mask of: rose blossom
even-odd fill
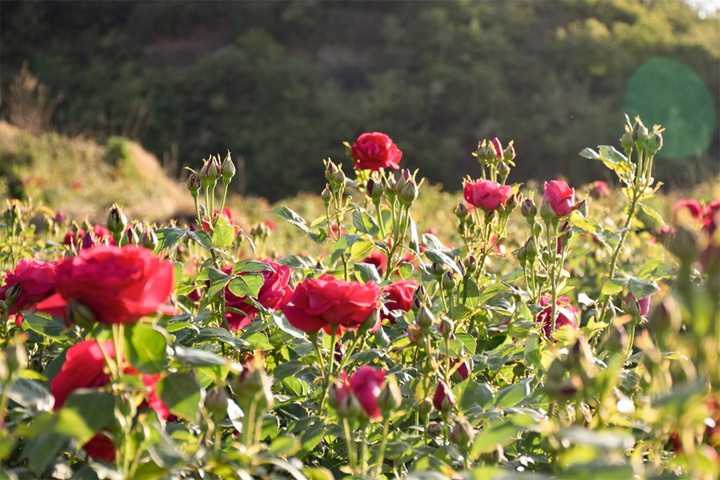
[[[639,315],[644,316],[648,314],[650,305],[650,297],[644,297],[638,300],[632,293],[628,293],[624,301],[627,308],[631,307],[636,308]],[[636,303],[633,306],[631,302]]]
[[[323,329],[326,333],[330,333],[333,325],[339,326],[341,330],[356,330],[374,313],[378,306],[381,290],[374,282],[363,283],[355,281],[351,282],[344,282],[326,273],[317,278],[307,278],[297,286],[288,303],[281,308],[291,324],[297,328],[306,332],[316,332]]]
[[[80,302],[92,312],[99,323],[116,324],[134,322],[145,316],[159,311],[172,313],[165,303],[169,298],[173,288],[174,267],[171,262],[154,257],[150,251],[140,246],[130,245],[120,248],[113,246],[100,245],[89,249],[82,249],[76,257],[65,259],[58,264],[55,288],[56,293],[38,304],[36,309],[60,316],[64,316],[70,301]]]
[[[14,314],[29,307],[51,295],[54,290],[57,265],[54,261],[50,263],[32,259],[21,259],[12,271],[7,271],[5,285],[0,288],[0,300],[8,302],[8,314]]]
[[[385,377],[385,371],[371,366],[361,366],[348,380],[344,371],[343,373],[342,385],[337,386],[337,404],[340,405],[347,395],[354,395],[358,400],[368,418],[373,419],[378,419],[382,417],[382,412],[378,402],[378,398],[381,392]]]
[[[265,261],[273,270],[264,270],[257,272],[241,272],[237,275],[241,276],[245,273],[255,273],[263,275],[264,281],[257,295],[257,302],[267,309],[275,309],[287,302],[292,291],[288,283],[291,271],[287,265],[280,265],[270,261]],[[239,297],[234,294],[226,286],[225,291],[225,301],[227,306],[245,313],[226,312],[226,316],[231,330],[237,330],[250,324],[258,312],[258,308],[245,296]],[[225,274],[232,274],[232,266],[226,266],[221,269]]]
[[[50,390],[55,400],[54,408],[58,409],[62,407],[69,396],[77,389],[92,388],[99,388],[105,385],[110,381],[110,377],[106,371],[106,362],[103,351],[112,361],[115,357],[115,349],[112,341],[104,341],[101,348],[96,340],[85,340],[77,343],[67,350],[65,360],[60,371],[52,380],[50,384]],[[112,440],[102,433],[98,433],[87,442],[83,447],[91,458],[105,460],[110,462],[114,460],[115,450]],[[147,404],[156,411],[159,417],[166,419],[170,416],[170,412],[157,395],[155,387],[161,375],[142,375],[141,380],[149,389],[147,396]],[[122,373],[127,374],[137,374],[136,370],[127,365]]]
[[[556,330],[563,326],[568,326],[572,328],[577,328],[579,311],[577,308],[569,303],[569,298],[565,296],[561,296],[556,301],[556,310],[555,308],[556,317],[555,326]],[[547,304],[551,302],[550,296],[542,296],[540,302],[540,306],[548,306],[539,313],[535,322],[543,326],[542,327],[547,338],[551,336],[552,323],[551,319],[552,311],[552,306]]]
[[[475,181],[467,181],[464,185],[463,193],[467,202],[486,211],[491,211],[497,209],[500,205],[504,206],[511,192],[512,188],[509,186],[499,184],[490,180],[477,180]]]
[[[354,167],[360,170],[371,170],[376,171],[385,168],[389,168],[398,169],[402,153],[389,137],[385,134],[377,132],[361,134],[355,143],[351,148],[351,154],[355,161]]]
[[[389,320],[390,323],[395,323],[395,318],[389,313],[394,310],[400,310],[407,312],[412,308],[413,298],[417,284],[416,282],[407,280],[408,281],[399,281],[386,286],[382,291],[386,295],[384,304],[384,308],[381,313],[381,318]]]
[[[543,204],[548,203],[557,216],[565,216],[570,214],[574,208],[574,196],[575,190],[570,188],[566,182],[559,180],[554,180],[550,182],[545,182],[544,186],[545,190],[543,198]]]
[[[677,212],[681,210],[686,210],[694,220],[699,220],[703,213],[703,208],[697,200],[693,199],[683,199],[685,200],[680,200],[675,203],[673,209],[673,224],[677,223],[676,222],[677,216]]]

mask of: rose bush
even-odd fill
[[[174,311],[166,305],[172,291],[174,271],[172,263],[155,257],[148,249],[135,245],[129,245],[123,248],[101,245],[90,249],[82,249],[77,257],[67,258],[58,264],[54,294],[36,305],[37,309],[58,316],[65,316],[70,301],[79,302],[90,310],[98,322],[110,324],[121,324],[136,321],[145,316],[160,311],[170,313]]]
[[[378,285],[371,281],[366,284],[359,282],[344,282],[326,273],[317,278],[307,278],[296,287],[287,304],[280,308],[294,327],[307,332],[316,332],[322,329],[329,334],[335,325],[341,330],[356,330],[375,315],[379,306],[379,299],[382,292]],[[375,322],[373,329],[377,328],[379,322]]]
[[[361,134],[351,148],[350,152],[355,162],[354,167],[359,170],[370,170],[375,171],[386,168],[399,169],[399,163],[402,157],[402,153],[387,134],[376,132]]]

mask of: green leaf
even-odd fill
[[[192,348],[185,348],[178,346],[175,349],[175,358],[185,365],[200,367],[198,366],[227,366],[228,360],[213,353],[204,350]]]
[[[292,210],[284,206],[279,206],[269,210],[273,213],[279,216],[291,224],[301,229],[306,232],[308,232],[307,222],[298,214]]]
[[[497,408],[504,409],[512,407],[521,403],[529,398],[530,394],[530,390],[529,379],[526,379],[516,384],[509,385],[499,390],[495,396],[495,405]]]
[[[28,409],[34,416],[39,412],[48,411],[53,407],[54,399],[46,387],[42,383],[32,380],[18,378],[12,385],[8,394],[9,398],[24,408]]]
[[[189,374],[181,372],[176,372],[168,375],[160,380],[157,385],[157,392],[159,397],[172,413],[189,421],[196,421],[201,397],[201,392],[200,387],[194,377]]]
[[[219,215],[214,225],[212,232],[212,240],[215,247],[221,249],[225,249],[233,245],[235,237],[235,228],[224,215]]]
[[[212,239],[208,233],[203,230],[192,231],[188,230],[187,234],[190,238],[201,246],[206,250],[211,251],[213,247],[213,243]]]
[[[28,312],[24,314],[23,329],[27,330],[28,329],[47,337],[57,340],[65,340],[68,338],[65,334],[68,330],[66,326],[62,323],[47,317],[37,314]]]
[[[240,275],[232,279],[227,285],[229,290],[238,297],[248,296],[256,298],[264,282],[264,278],[263,275],[254,273],[249,273]]]
[[[634,277],[630,277],[627,283],[628,290],[637,298],[639,299],[647,297],[659,290],[658,286],[655,282],[647,280],[642,280],[638,278]]]
[[[470,453],[471,458],[476,459],[482,454],[486,453],[490,453],[496,450],[498,446],[505,446],[512,442],[523,429],[515,424],[509,419],[493,424],[491,427],[483,430],[478,434],[473,442]]]
[[[303,363],[298,361],[287,361],[279,364],[273,371],[273,376],[276,382],[279,382],[286,378],[291,376],[295,376],[301,371],[308,366]]]
[[[354,242],[350,247],[350,256],[349,261],[355,261],[365,258],[371,253],[374,243],[370,241],[364,239],[359,241]]]
[[[272,441],[269,446],[268,453],[274,456],[291,456],[299,450],[301,446],[299,440],[293,435],[281,435]]]
[[[188,233],[189,229],[179,228],[162,228],[154,231],[158,239],[158,246],[155,251],[157,251],[174,246],[178,242]]]
[[[600,155],[595,151],[592,149],[588,147],[583,150],[579,153],[579,155],[585,158],[592,159],[600,159]]]
[[[112,423],[115,417],[115,399],[111,393],[95,389],[80,389],[74,391],[66,400],[60,412],[58,423],[56,424],[55,432],[73,436],[81,443],[85,443],[95,434]],[[82,419],[81,423],[76,422],[75,417]],[[73,411],[73,415],[67,414]]]
[[[271,313],[271,317],[273,321],[278,328],[284,332],[296,338],[305,338],[305,332],[291,325],[283,313],[276,311]]]
[[[41,477],[43,473],[55,459],[67,442],[67,437],[51,433],[45,433],[35,438],[31,439],[23,448],[20,459],[27,459],[29,469],[39,477]]]
[[[437,250],[428,249],[423,252],[426,256],[431,262],[436,262],[444,265],[450,268],[454,271],[459,275],[462,276],[462,272],[456,264],[451,257]]]
[[[143,323],[136,323],[125,327],[125,352],[129,361],[140,373],[151,374],[156,374],[162,372],[165,367],[167,359],[166,353],[167,341],[164,335],[160,332],[156,330],[150,325]]]
[[[646,228],[653,231],[657,231],[662,229],[666,225],[660,214],[656,211],[650,207],[642,203],[638,203],[639,211],[638,209],[637,215],[638,219],[644,224]]]
[[[626,158],[627,157],[612,146],[599,146],[598,151],[600,156],[600,160],[605,164],[605,166],[614,171],[620,177],[627,175],[632,175],[636,166]]]
[[[365,283],[372,281],[379,284],[382,281],[380,276],[375,265],[367,263],[359,262],[354,264],[354,269],[355,273],[359,280]]]
[[[302,474],[304,475],[307,480],[334,480],[332,473],[327,469],[323,467],[316,467],[312,468],[306,468],[302,470]]]
[[[627,281],[623,279],[618,278],[614,278],[606,281],[602,288],[601,293],[604,295],[613,295],[621,292],[627,283]]]
[[[234,263],[232,271],[233,274],[244,273],[260,272],[265,271],[274,271],[271,265],[265,262],[249,259],[238,261],[239,262]]]
[[[377,223],[373,217],[364,212],[358,210],[354,210],[352,214],[353,224],[358,231],[364,233],[368,234],[372,236],[376,236],[379,232],[379,227]]]

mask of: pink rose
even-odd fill
[[[381,290],[374,282],[363,283],[354,281],[346,282],[324,273],[319,278],[307,278],[297,286],[288,303],[281,308],[291,324],[297,328],[306,332],[316,332],[322,329],[329,334],[333,325],[339,326],[341,330],[357,330],[370,316],[375,314],[378,307]]]
[[[574,208],[574,189],[571,189],[566,182],[559,180],[544,183],[545,190],[543,199],[543,203],[549,203],[553,210],[557,216],[565,216],[570,214]]]
[[[556,330],[563,326],[568,326],[572,328],[577,328],[579,311],[577,308],[569,303],[569,298],[565,296],[561,296],[556,301],[556,315],[555,326]],[[551,319],[552,311],[552,307],[549,305],[539,313],[535,322],[543,326],[542,327],[547,338],[551,336],[552,323]],[[542,296],[540,302],[541,306],[545,306],[551,302],[550,296]]]
[[[173,288],[174,268],[172,262],[155,258],[150,251],[140,246],[130,245],[120,248],[113,246],[100,245],[89,249],[82,249],[78,256],[65,259],[58,264],[54,295],[37,304],[36,309],[60,316],[65,316],[68,305],[71,300],[82,304],[90,310],[98,322],[109,324],[134,322],[147,315],[157,312],[172,313],[172,309],[166,305]]]
[[[359,170],[370,170],[377,171],[384,168],[389,168],[398,169],[402,153],[389,137],[383,133],[375,132],[361,134],[355,143],[351,148],[351,154],[355,161],[354,167]]]
[[[464,184],[463,194],[467,202],[486,211],[491,211],[496,209],[501,205],[505,205],[511,193],[511,187],[498,184],[490,180],[479,180],[472,182],[469,181]]]
[[[290,267],[269,261],[265,261],[273,269],[254,272],[263,275],[264,281],[258,293],[257,302],[267,309],[276,309],[287,302],[292,290],[288,284],[290,277]],[[246,296],[240,297],[236,296],[226,286],[225,293],[225,299],[226,305],[244,313],[227,312],[226,317],[232,331],[248,326],[256,316],[258,309]],[[223,273],[232,274],[232,266],[222,267]],[[239,272],[238,277],[250,272]]]
[[[8,303],[8,314],[14,314],[29,307],[51,295],[54,291],[57,265],[54,261],[50,263],[32,259],[21,259],[13,270],[7,272],[4,286],[0,287],[0,299]]]

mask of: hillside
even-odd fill
[[[191,213],[193,209],[192,200],[182,185],[170,179],[163,171],[157,159],[136,143],[119,137],[113,137],[103,146],[92,141],[79,138],[71,138],[52,133],[37,135],[0,121],[0,197],[31,198],[44,204],[57,211],[62,211],[70,218],[79,220],[87,216],[91,221],[104,221],[108,208],[114,203],[121,205],[129,218],[146,219],[150,221],[157,221]]]

